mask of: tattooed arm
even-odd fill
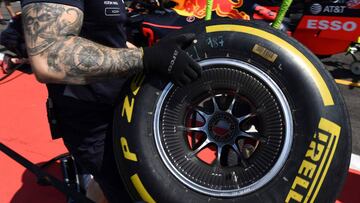
[[[81,10],[75,7],[60,4],[48,3],[33,3],[26,5],[23,9],[23,24],[26,44],[33,71],[40,82],[49,83],[85,84],[110,78],[121,77],[142,71],[143,67],[142,56],[143,54],[141,49],[119,49],[109,48],[77,36],[82,26],[83,14]]]

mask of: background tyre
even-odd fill
[[[202,65],[204,71],[200,80],[181,88],[175,86],[154,76],[145,77],[139,74],[128,81],[120,97],[120,102],[114,117],[114,145],[119,171],[134,200],[143,200],[147,202],[330,202],[334,201],[344,181],[349,164],[351,145],[350,125],[344,102],[333,80],[317,58],[297,42],[280,32],[249,21],[215,20],[189,26],[175,34],[193,32],[197,34],[197,41],[185,51]]]

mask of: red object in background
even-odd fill
[[[266,7],[258,5],[255,5],[254,9],[255,11],[252,17],[256,20],[263,20],[274,21],[277,15],[277,13],[279,9],[279,7],[274,7],[266,6]]]
[[[359,171],[351,169],[350,168],[349,173],[342,191],[336,203],[359,203],[360,201],[359,185],[360,183],[360,171]]]
[[[4,81],[0,81],[0,141],[34,163],[37,164],[45,162],[67,151],[66,150],[61,140],[52,140],[47,122],[45,104],[47,93],[45,86],[35,81],[34,75],[29,75],[16,71],[13,75],[9,77]],[[41,186],[37,184],[35,176],[19,164],[5,155],[4,153],[0,152],[0,202],[5,203],[66,203],[65,195],[50,186]],[[59,163],[46,170],[50,173],[54,175],[62,180]],[[0,71],[0,77],[4,76]]]
[[[351,17],[319,16],[304,16],[301,20],[293,34],[293,37],[299,41],[312,51],[315,55],[331,55],[340,53],[346,51],[350,43],[356,41],[360,34],[360,18]]]

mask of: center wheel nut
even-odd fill
[[[230,114],[226,113],[221,113],[214,115],[211,119],[209,125],[209,129],[210,133],[214,140],[219,141],[227,141],[232,138],[235,132],[236,127],[236,123]]]

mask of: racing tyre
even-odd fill
[[[281,32],[254,22],[222,19],[191,25],[174,34],[195,32],[197,36],[193,44],[185,50],[203,67],[203,75],[198,81],[183,87],[178,87],[169,82],[161,80],[155,76],[137,75],[129,80],[122,91],[119,104],[114,115],[114,147],[119,171],[134,201],[183,203],[190,202],[334,202],[342,186],[347,173],[351,151],[351,140],[349,120],[343,99],[333,80],[318,59],[299,43]]]

